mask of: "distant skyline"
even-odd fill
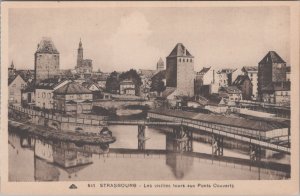
[[[254,66],[270,51],[276,51],[289,65],[290,61],[290,13],[288,7],[271,6],[267,7],[233,7],[169,8],[54,8],[36,9],[32,8],[22,9],[9,9],[9,64],[13,60],[17,69],[34,69],[34,54],[42,37],[51,37],[60,54],[60,69],[75,69],[78,44],[81,37],[83,45],[85,59],[92,59],[94,71],[99,69],[105,72],[130,70],[130,68],[137,69],[156,69],[156,64],[160,57],[165,60],[177,43],[183,43],[195,58],[195,72],[211,65],[215,69],[227,67],[240,68],[244,66]]]

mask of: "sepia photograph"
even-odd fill
[[[116,194],[137,192],[152,194],[157,188],[161,194],[180,193],[200,194],[200,192],[241,194],[243,187],[251,193],[265,194],[245,185],[253,183],[260,187],[266,187],[266,194],[281,188],[282,193],[297,193],[299,184],[299,26],[294,24],[299,21],[299,5],[295,2],[271,4],[266,2],[263,6],[248,2],[249,6],[227,2],[224,6],[220,3],[191,2],[187,3],[173,2],[92,2],[88,3],[78,2],[5,2],[1,8],[1,23],[7,27],[1,35],[1,160],[1,189],[10,193],[23,193],[15,189],[20,186],[27,189],[24,193],[41,190],[51,194],[78,193]]]

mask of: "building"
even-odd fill
[[[69,80],[65,80],[58,78],[50,78],[42,81],[35,86],[35,102],[37,107],[45,109],[52,109],[54,108],[53,91],[55,91],[57,89],[70,82]]]
[[[190,96],[190,97],[194,96],[194,80],[195,76],[194,69],[194,58],[191,54],[185,47],[182,43],[178,43],[172,51],[168,57],[166,57],[166,83],[167,89],[172,89],[173,96],[177,95],[178,96]]]
[[[12,62],[9,68],[8,69],[8,77],[12,77],[15,76],[16,72],[16,71],[13,61]]]
[[[22,89],[23,89],[27,86],[27,82],[19,75],[15,75],[17,76],[13,76],[9,78],[8,77],[8,81],[9,101],[10,104],[21,104],[22,96]]]
[[[286,81],[291,81],[291,68],[292,67],[288,66],[286,68]]]
[[[263,59],[259,62],[258,67],[258,94],[261,101],[263,98],[263,94],[265,94],[262,89],[269,89],[265,87],[272,85],[270,84],[273,82],[282,82],[286,81],[286,62],[274,51],[269,51]]]
[[[91,74],[93,69],[92,62],[92,60],[90,59],[83,59],[83,49],[81,39],[80,39],[77,55],[77,64],[75,68],[75,69],[78,74]]]
[[[196,73],[195,84],[195,94],[198,95],[207,96],[214,93],[218,93],[219,87],[219,86],[216,81],[215,76],[215,70],[210,67],[202,67],[204,68],[200,71]]]
[[[267,86],[262,89],[263,94],[262,95],[262,101],[265,102],[269,103],[278,104],[290,105],[290,95],[291,97],[290,90],[290,81],[284,81],[280,82],[273,82],[271,83]]]
[[[102,98],[102,92],[105,90],[96,83],[94,82],[85,82],[81,84],[83,85],[81,86],[83,86],[91,91],[92,91],[93,95],[93,99],[98,99]]]
[[[244,66],[242,69],[242,70],[246,76],[247,74],[250,79],[253,86],[252,91],[253,89],[252,93],[252,97],[255,101],[258,95],[258,67],[256,66]]]
[[[220,98],[221,96],[227,104],[228,102],[228,105],[233,104],[235,104],[236,101],[238,101],[242,100],[242,92],[238,87],[234,86],[231,86],[227,87],[221,87],[219,91]]]
[[[28,83],[28,84],[25,88],[21,90],[22,96],[22,105],[25,106],[31,106],[35,105],[35,86],[34,82],[30,82],[32,83]]]
[[[131,80],[124,80],[120,82],[120,95],[134,95],[136,94],[135,89],[135,85],[133,81]]]
[[[90,113],[92,109],[92,105],[93,95],[92,91],[75,82],[69,82],[53,91],[54,107],[55,110],[66,114],[75,114]]]
[[[54,76],[58,75],[59,69],[59,53],[55,46],[53,42],[50,38],[45,38],[44,36],[40,42],[35,53],[35,79],[36,83],[37,83],[45,79],[52,78],[54,78]]]
[[[233,84],[231,85],[236,86],[242,91],[242,99],[247,100],[251,100],[253,93],[252,94],[253,90],[252,91],[253,87],[253,86],[250,79],[248,75],[239,75],[233,83]]]
[[[161,71],[165,69],[164,62],[162,59],[163,58],[160,58],[157,63],[157,71]]]
[[[233,79],[233,77],[232,76],[234,71],[235,73],[236,69],[222,69],[218,71],[217,72],[218,76],[218,80],[217,82],[220,88],[221,87],[226,87],[231,86]]]

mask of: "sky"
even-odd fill
[[[9,10],[9,62],[13,61],[17,69],[34,69],[34,54],[42,37],[51,37],[60,54],[60,69],[73,69],[76,64],[77,50],[80,37],[83,43],[84,59],[93,59],[93,69],[106,72],[117,71],[125,71],[131,68],[138,69],[156,69],[156,64],[160,57],[165,60],[177,43],[182,43],[195,58],[195,71],[200,71],[203,67],[226,68],[232,67],[237,68],[245,66],[255,66],[271,50],[276,51],[289,65],[290,57],[290,12],[288,7],[263,7],[194,7],[188,8],[184,7],[178,8],[172,7],[158,8],[50,8],[13,8]]]

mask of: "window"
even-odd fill
[[[179,62],[181,62],[181,58],[179,58]]]
[[[192,59],[190,59],[190,62],[192,62]]]
[[[183,59],[183,62],[185,62],[185,59]]]
[[[46,93],[44,91],[42,94],[42,98],[45,98],[46,97]]]

